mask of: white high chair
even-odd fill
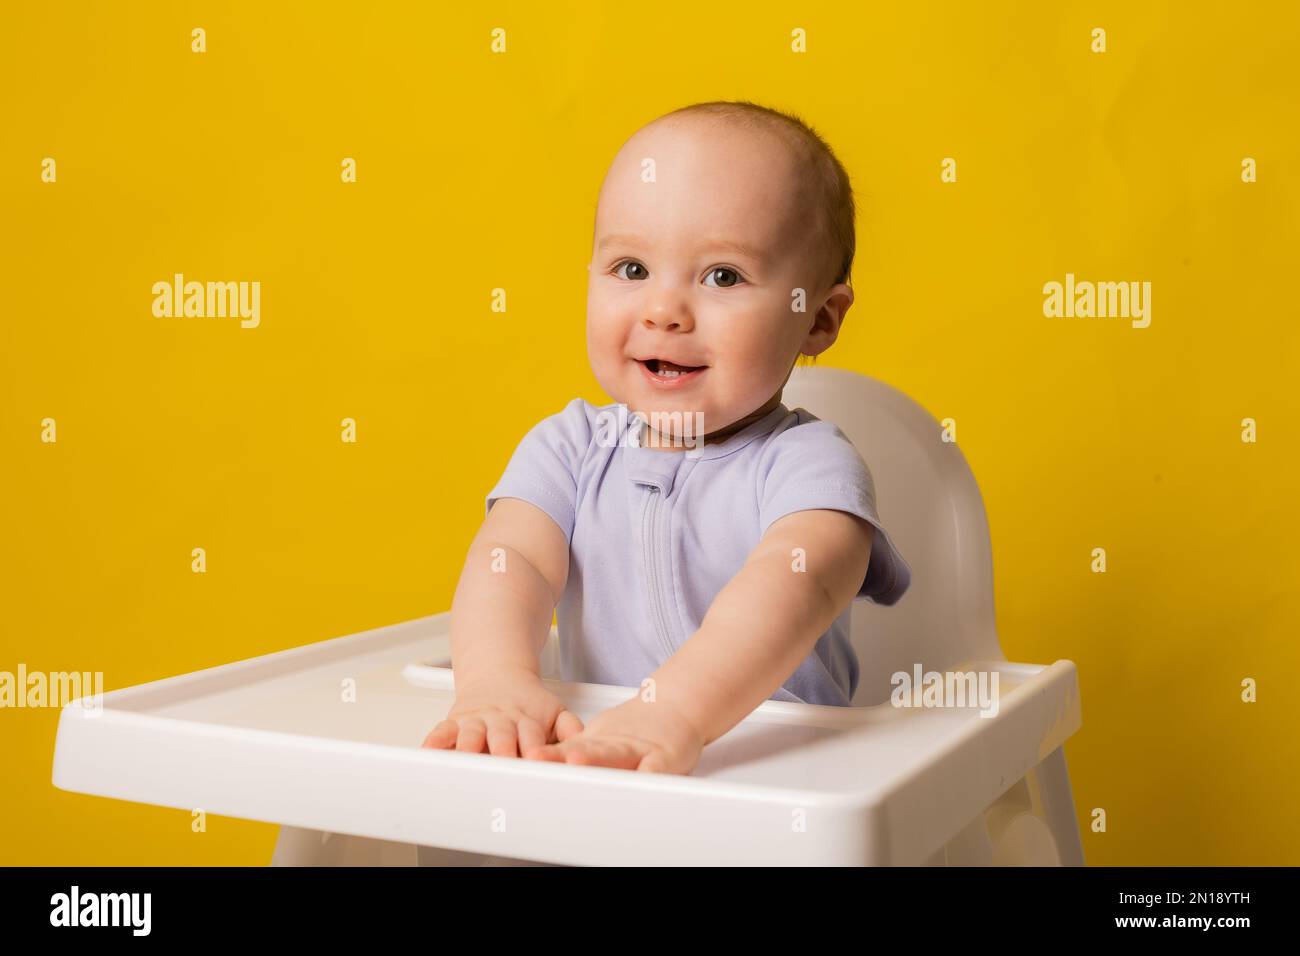
[[[1006,662],[995,629],[990,539],[979,489],[957,445],[942,442],[938,424],[920,405],[884,383],[841,369],[809,368],[793,372],[782,400],[840,426],[873,470],[881,519],[914,572],[910,589],[893,607],[856,600],[851,613],[852,640],[862,668],[854,706],[846,708],[767,701],[707,749],[692,776],[677,776],[420,749],[420,742],[454,701],[446,613],[105,694],[101,702],[77,701],[63,707],[56,744],[53,783],[67,790],[282,824],[273,865],[764,865],[1083,865],[1083,855],[1062,745],[1081,725],[1076,668],[1065,659],[1046,666]],[[1000,682],[996,714],[981,717],[980,706],[896,707],[890,701],[895,672],[911,675],[920,672],[982,672]],[[632,695],[636,689],[556,681],[552,687],[584,721]],[[548,680],[558,673],[555,628],[541,660]]]

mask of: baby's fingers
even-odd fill
[[[486,720],[487,730],[487,741],[490,754],[498,756],[518,757],[518,735],[515,721],[506,715],[495,715]]]
[[[458,724],[453,720],[445,719],[437,724],[426,736],[421,746],[425,748],[436,749],[446,749],[452,746],[456,741],[459,730]]]
[[[596,737],[584,737],[539,748],[526,755],[532,759],[581,765],[636,769],[642,755],[637,749],[625,742]]]
[[[526,756],[529,751],[546,744],[546,734],[541,722],[527,716],[521,716],[518,722],[518,751],[521,756]]]
[[[486,726],[483,718],[467,716],[459,719],[460,731],[456,743],[456,750],[464,752],[482,753],[486,739]]]
[[[635,770],[642,759],[642,751],[631,743],[619,740],[597,737],[587,739],[581,742],[575,741],[573,750],[566,758],[566,762],[582,765],[601,766]]]
[[[669,772],[669,766],[667,761],[658,751],[652,751],[644,756],[640,761],[636,769],[641,772],[650,772],[665,773]]]
[[[428,733],[421,746],[433,749],[455,749],[462,752],[489,753],[502,756],[520,756],[548,744],[546,729],[538,720],[522,715],[517,720],[505,715],[491,715],[484,717],[466,715],[455,719],[446,719],[440,722]],[[584,729],[583,721],[572,712],[565,710],[560,713],[554,723],[554,741],[562,742],[581,734]]]
[[[555,735],[557,741],[562,742],[581,733],[584,729],[584,724],[578,716],[570,711],[564,710],[557,717],[555,723]]]
[[[519,725],[520,730],[519,741],[519,754],[526,758],[530,756],[530,752],[544,749],[578,736],[584,729],[583,723],[577,715],[567,710],[562,710],[556,718],[553,727],[552,738],[549,742],[541,724],[528,718],[521,718]],[[525,732],[526,723],[537,729],[535,733],[531,728]]]

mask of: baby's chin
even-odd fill
[[[662,441],[678,443],[685,447],[694,447],[692,442],[714,433],[727,430],[746,416],[754,414],[755,409],[703,401],[652,399],[640,401],[633,399],[618,399],[627,406],[628,412],[645,418],[650,426],[662,436]]]
[[[701,436],[719,427],[715,412],[708,402],[694,398],[647,395],[640,393],[614,396],[615,401],[625,405],[630,413],[645,417],[653,428],[666,436],[684,437]]]

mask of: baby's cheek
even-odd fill
[[[589,324],[588,329],[587,341],[589,357],[593,364],[603,367],[609,367],[622,353],[617,335],[608,322],[597,321]]]

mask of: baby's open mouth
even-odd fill
[[[708,366],[693,366],[681,365],[662,359],[652,358],[641,361],[651,373],[662,378],[674,378],[706,368]]]

